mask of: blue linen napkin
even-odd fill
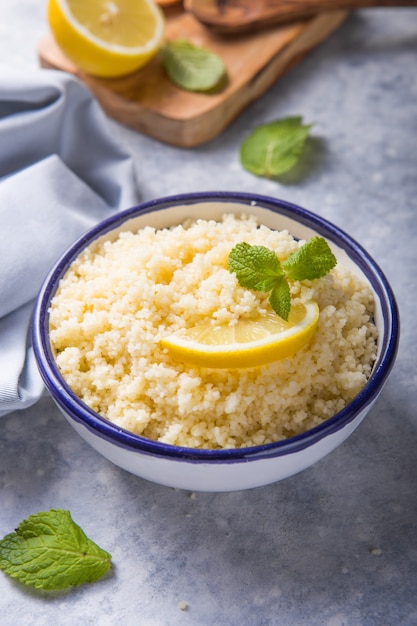
[[[41,396],[44,388],[35,362],[28,331],[34,299],[46,274],[61,253],[86,230],[115,211],[133,206],[138,200],[133,160],[112,138],[107,120],[97,102],[79,80],[66,73],[53,70],[36,70],[29,73],[0,68],[0,416],[35,403]]]

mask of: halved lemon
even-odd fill
[[[160,343],[175,358],[194,365],[211,368],[246,368],[260,366],[292,356],[310,342],[315,332],[319,317],[319,308],[315,301],[292,306],[288,322],[284,321],[273,311],[250,319],[240,320],[234,325],[222,324],[218,325],[206,324],[187,329],[177,334],[171,334],[161,338]]]
[[[161,10],[153,0],[48,0],[48,22],[57,43],[62,50],[75,65],[86,72],[101,77],[114,77],[130,73],[145,65],[157,52],[161,46],[164,39],[165,19]]]

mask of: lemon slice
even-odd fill
[[[208,324],[196,326],[178,333],[163,337],[159,343],[175,358],[194,365],[212,368],[246,368],[264,365],[293,355],[311,341],[316,329],[319,316],[319,309],[315,300],[304,304],[292,306],[288,322],[284,321],[273,311],[258,317],[239,321],[233,326],[226,324],[216,325]]]
[[[100,77],[113,77],[123,75],[137,70],[151,59],[160,48],[164,35],[165,20],[162,11],[153,0],[48,0],[48,22],[57,44],[73,63],[86,72]]]

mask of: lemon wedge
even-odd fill
[[[240,320],[234,325],[222,324],[216,325],[206,324],[193,327],[176,334],[171,334],[161,338],[160,343],[175,358],[194,365],[211,368],[246,368],[260,366],[291,356],[309,343],[315,332],[319,317],[319,308],[315,300],[304,304],[299,304],[292,307],[287,323],[272,311],[254,318]]]
[[[164,39],[165,19],[161,10],[153,0],[48,0],[48,22],[57,44],[72,62],[85,72],[102,77],[114,77],[130,73],[138,69],[148,62],[157,53]]]

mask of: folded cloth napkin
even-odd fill
[[[35,363],[28,330],[34,300],[44,278],[55,261],[73,241],[94,224],[117,210],[133,206],[138,200],[132,159],[112,138],[107,120],[96,101],[78,79],[62,72],[51,70],[37,70],[27,73],[0,68],[0,416],[35,403],[43,393],[43,385]]]

